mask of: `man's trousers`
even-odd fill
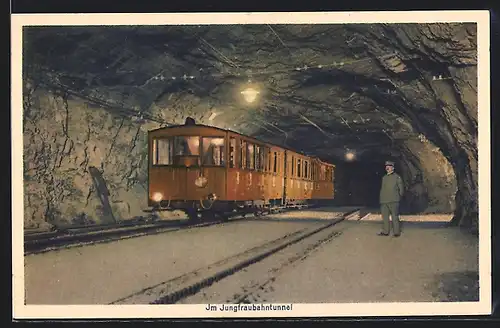
[[[401,232],[401,227],[399,213],[399,202],[393,202],[389,203],[381,203],[381,212],[383,220],[383,234],[390,234],[390,226],[389,215],[392,219],[392,226],[394,235],[399,235]]]

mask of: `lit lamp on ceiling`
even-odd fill
[[[259,91],[251,87],[248,87],[241,91],[241,93],[247,103],[253,103],[257,98],[257,97],[260,93]]]
[[[355,153],[352,151],[347,151],[345,155],[345,159],[348,161],[353,161],[355,158]]]

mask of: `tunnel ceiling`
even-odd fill
[[[466,133],[477,129],[477,107],[475,98],[468,98],[468,92],[476,95],[476,73],[477,57],[475,24],[445,24],[263,25],[202,26],[58,27],[28,28],[24,33],[24,75],[34,87],[41,87],[83,99],[143,123],[180,124],[188,114],[201,123],[227,128],[300,150],[330,160],[342,160],[346,149],[353,149],[358,156],[369,159],[378,154],[388,155],[404,150],[407,141],[427,138],[443,149],[443,154],[454,162],[454,146],[461,144],[470,157],[474,157],[474,149],[466,144],[471,137]],[[238,90],[250,81],[258,86],[261,93],[257,103],[250,105],[244,103]]]

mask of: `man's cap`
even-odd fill
[[[385,164],[385,166],[394,166],[394,162],[390,161],[386,161]]]

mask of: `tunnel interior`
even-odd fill
[[[147,177],[147,130],[184,123],[186,117],[192,117],[199,123],[231,130],[303,152],[335,164],[335,203],[378,207],[378,194],[386,160],[394,161],[397,173],[404,179],[405,193],[401,205],[402,213],[450,213],[453,218],[450,223],[477,229],[478,215],[477,175],[478,171],[477,28],[475,23],[401,24],[290,24],[153,26],[77,27],[25,27],[23,33],[23,109],[25,226],[36,226],[87,217],[98,222],[110,210],[118,219],[139,216],[146,200]],[[97,168],[106,182],[110,209],[104,210],[89,173],[89,167]],[[259,90],[257,100],[250,103],[241,98],[240,89],[251,85]]]
[[[382,177],[385,173],[380,162],[372,161],[374,162],[351,163],[345,164],[337,167],[336,172],[338,173],[335,182],[335,197],[336,203],[352,206],[365,206],[371,208],[377,208],[379,205],[379,193]]]

